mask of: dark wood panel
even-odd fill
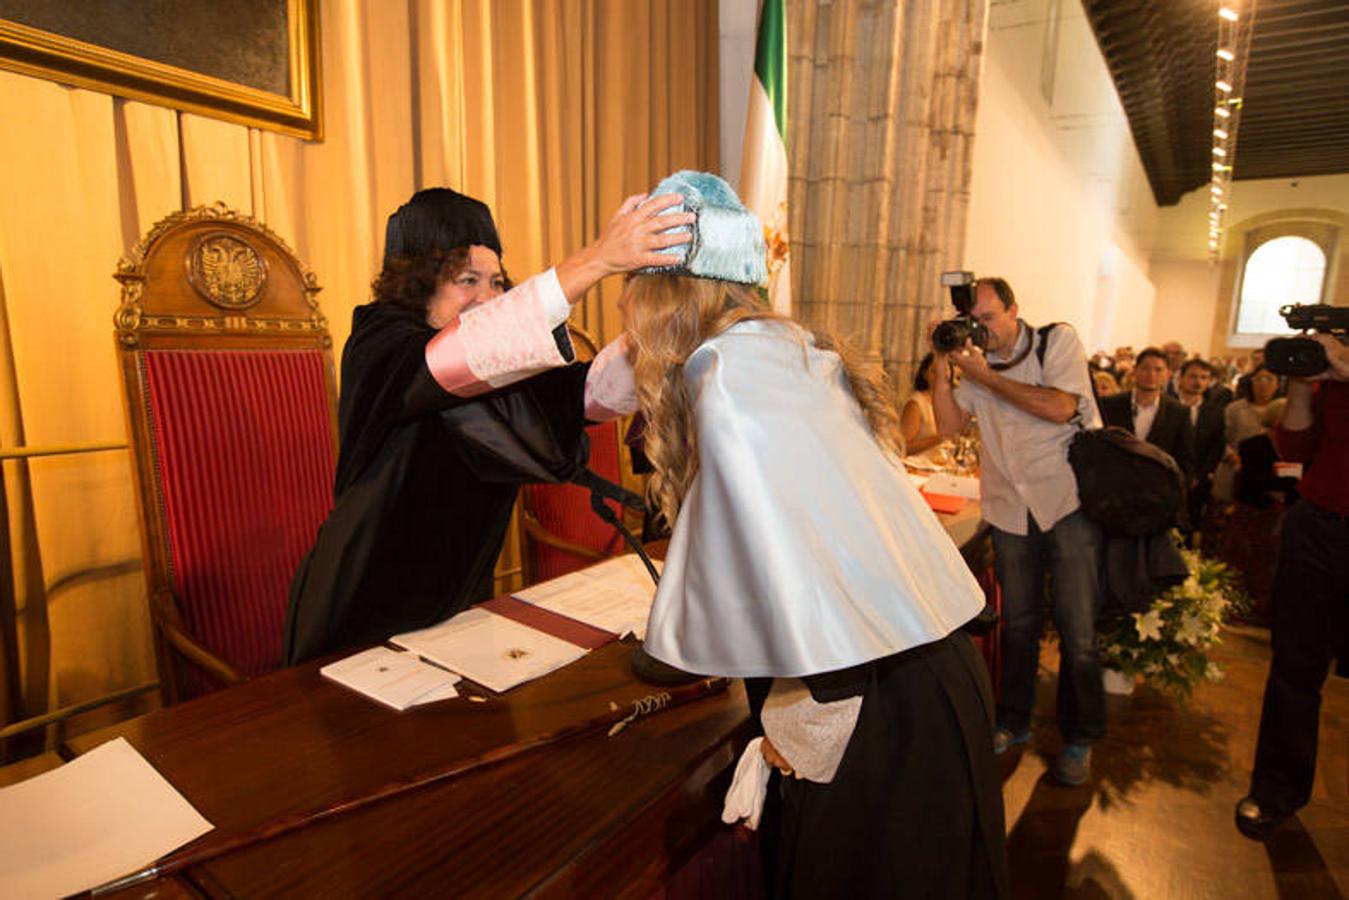
[[[613,703],[622,708],[657,689],[634,681],[629,668],[630,645],[615,643],[594,652],[560,672],[500,696],[472,687],[482,702],[458,699],[396,713],[323,679],[317,672],[324,660],[274,673],[239,686],[76,738],[68,746],[80,754],[115,736],[124,736],[223,833],[249,828],[260,822],[319,808],[460,761],[472,760],[498,748],[531,740],[562,728],[608,714]]]
[[[307,895],[344,896],[408,895],[474,897],[515,896],[535,889],[548,896],[649,895],[714,832],[730,764],[749,735],[744,697],[740,689],[649,718],[612,738],[602,735],[571,741],[394,802],[377,805],[210,863],[190,875],[207,895],[261,897]]]

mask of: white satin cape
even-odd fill
[[[984,606],[983,593],[936,516],[896,462],[873,439],[835,353],[816,349],[810,336],[797,326],[779,321],[751,321],[738,324],[700,346],[685,364],[684,377],[693,407],[700,467],[678,515],[649,621],[645,649],[656,658],[687,671],[706,675],[795,677],[845,668],[938,640],[973,618]]]

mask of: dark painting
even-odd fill
[[[80,86],[312,138],[320,137],[317,0],[0,0],[0,67]]]

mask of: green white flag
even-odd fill
[[[756,46],[754,77],[751,82],[739,193],[746,206],[757,214],[763,223],[768,254],[769,296],[774,309],[789,314],[791,305],[787,205],[788,164],[786,150],[787,70],[785,0],[763,0]]]

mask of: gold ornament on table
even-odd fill
[[[199,294],[213,304],[224,309],[237,310],[247,309],[259,302],[267,276],[266,264],[261,255],[248,243],[229,233],[217,231],[208,233],[198,240],[188,255],[189,281]]]

